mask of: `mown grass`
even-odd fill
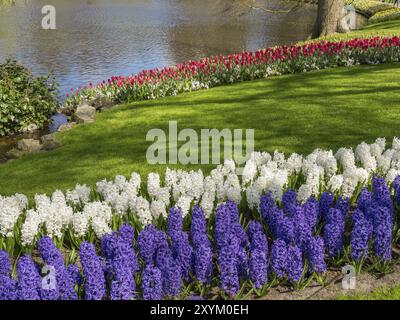
[[[99,114],[96,123],[76,127],[72,131],[58,134],[63,146],[51,152],[30,155],[0,166],[0,194],[24,193],[28,195],[45,192],[49,193],[58,188],[62,190],[73,187],[77,182],[91,185],[103,178],[111,178],[118,174],[129,175],[133,170],[145,175],[153,170],[163,174],[166,165],[149,165],[146,160],[146,151],[152,142],[146,142],[146,133],[152,128],[160,128],[168,132],[168,121],[177,120],[179,129],[192,128],[199,132],[203,128],[255,129],[255,148],[272,152],[276,149],[286,152],[307,153],[318,147],[336,149],[343,146],[353,147],[362,141],[372,142],[377,136],[390,138],[400,134],[398,124],[400,113],[400,64],[387,65],[342,68],[302,74],[283,76],[264,80],[235,84],[158,100],[140,102],[120,106]],[[201,167],[206,172],[215,166],[206,165]],[[185,169],[199,168],[197,166],[186,166]]]
[[[369,293],[363,293],[359,292],[354,294],[347,295],[343,295],[336,298],[339,300],[400,300],[400,286],[397,286],[393,288],[383,287],[378,288]]]
[[[318,41],[344,41],[356,38],[368,38],[376,36],[383,36],[388,37],[397,35],[400,35],[400,20],[392,20],[394,21],[389,21],[373,24],[368,25],[358,30],[353,31],[345,34],[339,34],[339,33],[315,39],[299,43],[308,43]]]

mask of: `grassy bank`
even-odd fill
[[[400,286],[397,286],[393,288],[383,287],[379,288],[369,293],[358,293],[347,295],[340,296],[336,299],[341,300],[400,300]]]
[[[259,150],[307,153],[318,147],[335,149],[344,146],[354,146],[363,140],[371,142],[377,137],[385,136],[389,139],[398,134],[397,120],[400,115],[399,99],[400,69],[398,64],[344,68],[280,77],[228,86],[157,100],[123,105],[99,114],[96,123],[77,127],[70,132],[58,134],[63,146],[51,152],[27,156],[0,166],[0,194],[24,193],[31,195],[40,192],[50,192],[57,188],[66,189],[74,186],[77,182],[91,184],[105,177],[111,178],[117,174],[129,175],[133,170],[145,174],[151,171],[165,172],[165,165],[149,165],[146,160],[146,150],[151,143],[145,140],[147,131],[154,128],[167,130],[168,120],[177,120],[179,128],[192,128],[199,132],[201,128],[255,128],[255,148]],[[214,166],[201,167],[206,171]]]
[[[344,34],[335,34],[327,36],[312,40],[307,41],[305,42],[326,41],[336,41],[347,40],[357,38],[367,38],[377,36],[381,36],[388,37],[398,35],[400,35],[400,20],[392,20],[394,21],[389,21],[373,24],[368,25],[358,30]]]

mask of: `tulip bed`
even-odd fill
[[[213,170],[209,176],[204,177],[201,171],[189,172],[168,170],[163,184],[157,174],[151,173],[147,180],[147,190],[141,190],[140,175],[134,173],[129,180],[119,175],[114,181],[99,181],[95,190],[79,185],[65,194],[57,190],[50,198],[44,195],[36,195],[34,204],[29,204],[26,197],[18,194],[0,199],[0,299],[36,299],[53,300],[86,299],[90,300],[111,299],[121,300],[142,299],[237,299],[265,296],[271,287],[282,285],[297,289],[304,288],[313,281],[324,284],[328,270],[351,264],[358,272],[368,271],[380,274],[391,272],[398,257],[395,249],[399,241],[400,169],[400,139],[394,138],[391,148],[386,149],[386,140],[381,138],[372,144],[360,143],[354,151],[342,147],[335,153],[318,149],[306,157],[294,153],[287,158],[281,153],[254,153],[246,164],[241,179],[236,175],[234,161],[229,161]],[[43,264],[55,269],[54,287],[44,287],[39,269]]]
[[[95,100],[106,99],[115,103],[122,103],[176,95],[180,93],[206,89],[220,85],[269,77],[275,75],[290,74],[342,66],[350,66],[362,64],[377,64],[387,62],[398,62],[400,58],[400,38],[396,37],[377,37],[336,42],[330,42],[320,41],[287,47],[283,46],[259,50],[255,52],[246,52],[224,56],[216,56],[195,61],[191,61],[162,69],[144,70],[137,75],[114,77],[97,85],[91,83],[83,88],[71,91],[65,103],[65,107],[73,110],[81,103],[91,103]]]

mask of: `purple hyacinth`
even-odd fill
[[[17,296],[16,289],[16,284],[14,280],[12,279],[11,274],[11,265],[8,253],[4,251],[0,251],[0,300],[16,300]]]
[[[164,243],[157,248],[156,257],[155,259],[156,265],[161,271],[162,275],[163,293],[164,296],[174,297],[180,294],[182,285],[182,274],[180,265],[175,261],[173,257],[172,252],[168,245]]]
[[[188,234],[187,232],[180,231],[175,233],[172,239],[172,253],[173,257],[180,267],[183,278],[187,281],[189,281],[190,277],[191,266],[193,249],[190,244]]]
[[[400,176],[396,176],[396,177],[393,183],[393,187],[395,196],[395,200],[398,206],[400,206]]]
[[[303,206],[303,210],[308,226],[309,224],[310,230],[313,230],[316,226],[318,222],[319,214],[319,203],[312,195],[306,202]]]
[[[142,296],[144,300],[162,300],[163,298],[162,275],[160,269],[153,266],[149,265],[144,268],[142,279],[142,286],[143,294]]]
[[[101,244],[101,248],[102,254],[103,255],[105,259],[106,273],[111,273],[113,272],[112,267],[113,269],[112,262],[112,258],[116,249],[118,245],[118,237],[116,232],[112,232],[114,233],[104,235],[100,240]]]
[[[231,223],[238,223],[239,221],[239,209],[237,205],[234,201],[230,200],[228,200],[225,205],[226,205],[230,213],[231,219]]]
[[[283,210],[277,207],[275,207],[271,210],[270,215],[270,216],[268,224],[269,229],[276,238],[279,231],[279,224],[283,219],[285,216]]]
[[[130,300],[136,297],[134,291],[135,293],[134,269],[133,271],[130,259],[129,251],[125,250],[124,240],[118,237],[118,244],[109,261],[109,263],[111,266],[109,275],[111,280],[111,285],[110,296],[112,300]]]
[[[329,211],[333,206],[334,202],[334,197],[332,193],[330,192],[324,192],[321,196],[320,200],[319,201],[319,214],[321,218],[325,218]]]
[[[373,214],[374,220],[373,219],[374,249],[375,253],[380,259],[384,261],[388,261],[392,259],[391,250],[392,237],[393,223],[393,215],[391,209],[386,206],[376,207]]]
[[[271,192],[268,193],[260,197],[260,212],[263,219],[268,225],[271,225],[273,213],[274,213],[274,209],[276,208],[273,196]]]
[[[254,284],[257,289],[263,286],[267,280],[267,263],[268,245],[266,237],[262,230],[261,225],[254,221],[252,221],[249,226],[248,233],[251,240],[250,249],[249,274],[250,279]]]
[[[61,253],[54,244],[50,237],[46,236],[38,240],[38,245],[39,253],[46,265],[54,267],[55,275],[55,284],[54,289],[46,290],[45,288],[42,292],[42,300],[55,300],[59,299],[64,300],[77,300],[78,298],[77,294],[75,291],[75,284],[69,273],[67,271],[64,263],[64,259]]]
[[[107,272],[111,281],[111,290],[110,294],[112,300],[130,300],[136,297],[135,293],[135,286],[134,273],[140,270],[133,246],[134,236],[134,229],[129,225],[124,225],[119,229],[118,233],[114,233],[110,235],[105,235],[102,239],[102,246],[104,254],[106,258]]]
[[[17,300],[40,300],[40,294],[42,285],[42,281],[37,267],[30,256],[26,255],[21,257],[18,261],[17,266],[18,279],[17,288]]]
[[[115,275],[111,281],[110,296],[111,300],[131,300],[136,298],[135,289],[135,282],[133,277],[130,272],[124,272],[122,267]]]
[[[293,221],[295,230],[295,242],[298,247],[303,251],[307,250],[306,249],[307,240],[312,236],[312,231],[303,211],[298,211],[297,215],[293,217]]]
[[[350,202],[349,198],[344,198],[340,196],[337,201],[336,204],[335,208],[341,211],[342,214],[344,218],[346,218],[350,210]]]
[[[249,277],[252,282],[253,282],[256,289],[263,287],[267,280],[267,256],[265,251],[260,250],[256,248],[251,248],[249,267],[250,268],[249,273]]]
[[[288,244],[290,244],[294,242],[295,238],[295,227],[293,219],[290,218],[286,216],[282,216],[279,220],[277,219],[274,223],[276,227],[276,233],[275,235],[277,239],[279,239],[283,240]]]
[[[0,301],[7,300],[17,300],[16,284],[15,280],[8,276],[0,275]]]
[[[357,208],[363,212],[365,214],[366,214],[368,209],[372,204],[372,195],[370,191],[367,189],[365,188],[364,187],[360,193],[357,203]]]
[[[240,246],[245,247],[247,247],[249,244],[249,240],[247,235],[243,227],[239,222],[236,222],[232,224],[231,231],[233,234],[239,241]]]
[[[271,248],[270,267],[272,273],[274,273],[280,278],[284,277],[286,274],[287,267],[288,251],[286,243],[283,240],[277,239],[272,244]]]
[[[357,209],[352,215],[353,226],[352,230],[351,239],[351,256],[355,261],[359,261],[363,257],[367,258],[368,254],[368,243],[372,236],[373,227],[370,221],[366,219],[362,211]]]
[[[181,209],[177,207],[174,207],[170,209],[167,223],[167,233],[171,238],[175,232],[179,232],[182,231],[183,226],[183,222],[182,213]]]
[[[163,293],[165,296],[174,297],[178,296],[181,292],[182,284],[182,278],[181,274],[180,267],[177,262],[170,257],[162,268],[162,273]]]
[[[290,217],[294,215],[296,211],[296,207],[299,205],[297,201],[297,195],[295,191],[291,189],[288,189],[283,195],[282,200],[283,208],[286,214],[290,216]]]
[[[326,264],[324,257],[324,242],[322,238],[320,237],[310,237],[307,242],[307,255],[309,263],[309,271],[318,273],[318,274],[326,272],[327,269]]]
[[[155,265],[158,267],[163,271],[164,266],[166,266],[172,258],[172,252],[169,246],[162,246],[157,249],[155,260]]]
[[[199,241],[198,237],[200,237],[207,232],[207,222],[203,211],[202,208],[197,205],[195,205],[192,214],[192,220],[190,230],[190,234],[192,242],[194,246],[199,245],[198,241]]]
[[[218,249],[220,249],[228,244],[231,237],[231,213],[229,208],[226,204],[222,204],[217,207],[216,213],[216,218],[215,222],[214,235],[217,245]]]
[[[74,284],[78,285],[78,287],[80,287],[82,283],[83,279],[81,274],[80,273],[79,269],[76,265],[72,264],[71,264],[67,267],[67,271],[72,279],[73,279]]]
[[[106,286],[103,268],[100,258],[97,256],[94,245],[87,242],[83,242],[80,247],[80,259],[85,277],[85,300],[102,300],[106,295]]]
[[[335,209],[330,209],[326,217],[327,223],[324,228],[324,240],[328,253],[330,257],[335,257],[343,253],[343,239],[345,224],[341,210]]]
[[[373,197],[375,201],[380,205],[378,206],[383,206],[387,207],[390,211],[393,211],[393,204],[388,186],[384,178],[378,178],[374,176],[372,179],[372,183]]]
[[[198,281],[204,284],[210,282],[212,275],[213,268],[212,261],[212,250],[211,245],[208,238],[206,234],[204,234],[200,237],[198,237],[199,243],[194,247],[193,270],[195,276]],[[200,241],[202,237],[203,241]]]
[[[138,272],[140,271],[140,267],[135,250],[134,249],[134,229],[131,225],[125,224],[120,227],[120,228],[118,232],[119,238],[123,241],[123,245],[125,253],[129,262],[129,268],[134,272]]]
[[[290,280],[291,280],[296,283],[297,283],[301,280],[302,276],[303,267],[302,254],[300,248],[296,246],[289,246],[287,252],[287,264],[286,262],[287,270],[287,274]]]
[[[139,253],[146,265],[155,263],[154,262],[154,260],[158,244],[157,245],[158,237],[158,233],[154,225],[147,225],[140,233],[138,239],[138,243]]]
[[[396,176],[393,182],[393,188],[394,190],[398,190],[400,187],[400,175],[398,176]]]
[[[237,260],[239,248],[239,240],[233,237],[230,240],[228,244],[221,248],[218,259],[220,271],[220,284],[221,288],[231,297],[235,295],[239,290],[239,275],[238,264]]]
[[[6,251],[2,250],[0,250],[0,275],[2,275],[9,276],[11,273],[11,265],[9,255]]]
[[[246,248],[242,246],[239,244],[238,250],[237,253],[237,269],[241,279],[245,280],[247,278],[248,274],[248,257],[247,253]]]
[[[247,233],[250,240],[251,242],[252,240],[252,235],[257,233],[259,232],[263,232],[263,228],[261,224],[258,222],[254,220],[252,220],[249,224],[248,226]]]
[[[263,231],[261,224],[255,221],[251,221],[247,232],[250,239],[250,247],[252,248],[261,250],[267,252],[268,250],[268,246],[267,239]]]

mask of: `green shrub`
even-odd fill
[[[388,1],[366,0],[345,0],[345,4],[352,5],[354,6],[356,10],[365,16],[369,18],[369,23],[374,23],[386,21],[399,19],[400,15],[400,8],[395,7],[390,3],[393,3],[393,0]]]
[[[58,84],[55,81],[53,76],[34,77],[28,69],[14,61],[10,60],[0,65],[0,136],[8,135],[19,132],[31,124],[36,124],[40,130],[48,123],[50,117],[54,112],[58,104],[57,99]]]

